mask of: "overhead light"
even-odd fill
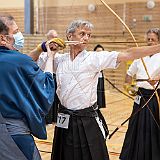
[[[154,8],[155,7],[155,3],[154,0],[148,0],[147,3],[147,8],[150,9]]]
[[[96,6],[93,4],[88,4],[88,11],[93,12],[96,10]]]

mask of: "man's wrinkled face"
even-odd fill
[[[91,34],[92,30],[87,27],[83,26],[82,26],[78,28],[77,28],[75,32],[70,34],[69,36],[69,40],[74,41],[78,41],[82,43],[75,46],[79,47],[78,46],[82,48],[82,49],[86,48],[88,44],[91,37]]]
[[[11,47],[11,50],[15,40],[14,39],[13,34],[17,34],[15,33],[19,32],[19,29],[15,21],[14,20],[9,23],[6,23],[7,27],[8,25],[9,30],[7,35],[1,35],[1,42],[4,44],[1,44],[7,46]]]
[[[17,34],[15,33],[19,32],[19,29],[15,21],[13,21],[12,24],[8,25],[9,30],[8,35],[6,35],[7,40],[8,39],[11,44],[15,43],[14,42],[13,34]]]
[[[158,36],[154,33],[148,33],[147,36],[147,40],[146,38],[147,42],[147,45],[150,46],[156,45],[159,44]]]

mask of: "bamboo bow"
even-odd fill
[[[104,2],[104,0],[100,0],[107,9],[119,20],[129,33],[131,36],[137,48],[138,46],[138,45],[134,36],[129,28],[125,23],[113,10],[113,9],[110,8],[109,5]],[[141,60],[147,75],[149,79],[151,78],[149,74],[145,63],[142,57]],[[155,93],[157,100],[159,108],[159,110],[160,112],[160,101],[157,90],[156,89]],[[155,89],[154,84],[152,87]],[[159,113],[159,117],[160,117],[160,113]]]

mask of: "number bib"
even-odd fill
[[[70,115],[62,113],[58,113],[56,126],[62,128],[68,129],[69,121]]]

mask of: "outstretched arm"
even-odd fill
[[[33,57],[31,58],[35,61],[37,61],[41,53],[36,47],[35,49],[34,49],[28,54],[27,55],[31,57]]]
[[[118,63],[124,61],[132,60],[136,59],[150,55],[152,55],[160,52],[160,44],[152,46],[150,46],[136,47],[130,48],[124,51],[125,52],[120,52],[118,56],[117,61]]]

